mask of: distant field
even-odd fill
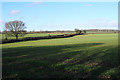
[[[40,33],[28,34],[24,35],[26,36],[20,37],[19,35],[19,40],[20,38],[31,37],[38,37],[51,35],[55,35],[68,34],[72,34],[70,32],[67,32],[63,33]],[[0,39],[3,38],[1,39],[5,39],[5,34],[0,34]],[[11,39],[16,39],[16,38],[12,36],[9,36],[6,38]]]
[[[89,34],[87,35],[80,35],[68,38],[51,39],[41,40],[28,41],[12,43],[4,44],[2,46],[2,54],[3,64],[2,62],[3,68],[3,78],[77,78],[85,78],[83,79],[92,78],[101,78],[101,80],[105,78],[117,79],[120,78],[119,75],[119,71],[118,67],[120,66],[118,63],[118,34]],[[28,36],[32,36],[35,34],[32,34]]]
[[[37,37],[44,36],[48,36],[49,34],[49,33],[36,33],[34,34],[26,34],[25,36],[21,37],[18,38],[21,39],[19,38],[31,37]],[[8,36],[8,39],[16,39],[16,38],[12,36]],[[2,36],[2,39],[5,39],[5,34],[2,35],[1,33],[0,36]],[[56,34],[50,34],[51,35],[58,35]]]

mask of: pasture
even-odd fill
[[[34,34],[25,34],[27,35],[20,37],[22,36],[19,36],[19,40],[20,38],[31,37],[37,37],[44,36],[53,35],[57,35],[55,34],[43,33],[36,33]],[[15,39],[17,38],[13,36],[9,36],[6,38],[11,39]],[[5,34],[0,34],[0,36],[3,36],[0,38],[5,39],[5,37],[6,39]]]
[[[86,35],[80,35],[68,38],[51,39],[39,40],[30,41],[18,42],[14,43],[2,44],[2,56],[3,64],[2,62],[3,68],[3,78],[51,78],[81,78],[85,79],[90,78],[95,78],[95,79],[99,78],[103,79],[105,78],[118,79],[119,77],[119,69],[118,69],[120,65],[118,63],[118,34],[90,34]]]
[[[56,35],[69,34],[75,34],[75,32],[67,32],[59,33],[55,32],[57,33],[30,33],[32,34],[28,33],[24,36],[21,37],[21,36],[18,37],[19,39],[27,37],[39,37],[43,36]],[[6,38],[5,35],[6,34],[0,34],[0,39],[4,39],[3,40]],[[16,39],[16,37],[12,36],[7,36],[8,39]]]

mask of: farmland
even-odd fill
[[[18,38],[32,37],[37,37],[44,36],[53,35],[57,35],[55,34],[43,33],[39,34],[41,33],[37,33],[33,34],[27,34],[24,36]],[[11,39],[17,39],[13,36],[9,36],[6,38]],[[0,34],[1,37],[2,35],[2,39],[5,39],[5,34]]]
[[[14,43],[2,44],[2,52],[3,58],[2,56],[3,62],[3,78],[51,78],[85,78],[83,79],[92,78],[110,78],[114,79],[114,78],[118,79],[119,77],[119,71],[118,67],[120,66],[118,63],[118,34],[89,34],[85,35],[80,35],[68,38],[50,39],[40,40],[30,41],[18,42]],[[29,35],[33,37],[34,34]]]
[[[64,33],[58,32],[54,32],[56,33],[28,33],[24,36],[19,36],[19,39],[27,37],[36,37],[47,36],[52,35],[50,36],[55,35],[68,34],[75,34],[75,32],[62,32]],[[5,35],[6,34],[0,34],[0,39],[4,39],[3,40],[6,38]],[[7,39],[17,39],[13,36],[7,36]]]

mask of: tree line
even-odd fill
[[[6,41],[8,36],[12,36],[16,37],[16,41],[17,40],[19,36],[24,36],[28,33],[50,33],[54,32],[52,33],[57,32],[62,32],[60,33],[69,32],[75,32],[77,34],[87,34],[85,33],[90,31],[97,32],[116,32],[117,34],[118,30],[112,30],[104,29],[102,30],[96,29],[82,30],[76,29],[73,31],[44,31],[32,32],[28,32],[24,29],[28,28],[26,27],[24,22],[22,21],[14,20],[16,21],[10,21],[5,23],[5,30],[1,33],[5,34],[5,40],[6,38]]]
[[[8,36],[12,36],[16,37],[16,41],[17,40],[19,36],[23,36],[27,34],[27,31],[24,29],[28,28],[26,27],[24,22],[22,21],[15,20],[15,21],[6,22],[5,25],[5,30],[1,33],[5,34],[5,40],[6,38],[6,41]],[[80,34],[85,33],[87,32],[85,31],[86,30],[82,31],[78,29],[75,29],[76,34]],[[48,32],[50,31],[45,31]]]

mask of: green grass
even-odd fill
[[[22,36],[17,37],[20,39],[20,38],[31,37],[35,37],[48,36],[49,34],[49,33],[35,33],[33,34],[25,34],[27,35],[20,37]],[[2,36],[0,39],[3,38],[1,39],[5,39],[5,37],[6,39],[5,34],[0,34],[0,36]],[[10,39],[16,39],[16,37],[12,36],[8,36],[7,38]],[[56,34],[50,34],[51,35],[58,35]]]
[[[4,44],[2,46],[2,52],[3,58],[2,56],[3,62],[3,78],[77,78],[85,78],[83,79],[92,78],[102,78],[100,79],[107,78],[116,79],[120,78],[119,75],[119,71],[118,67],[120,66],[118,63],[118,34],[90,34],[86,35],[80,35],[68,38],[50,39],[44,40],[40,40],[28,41],[12,43]]]

